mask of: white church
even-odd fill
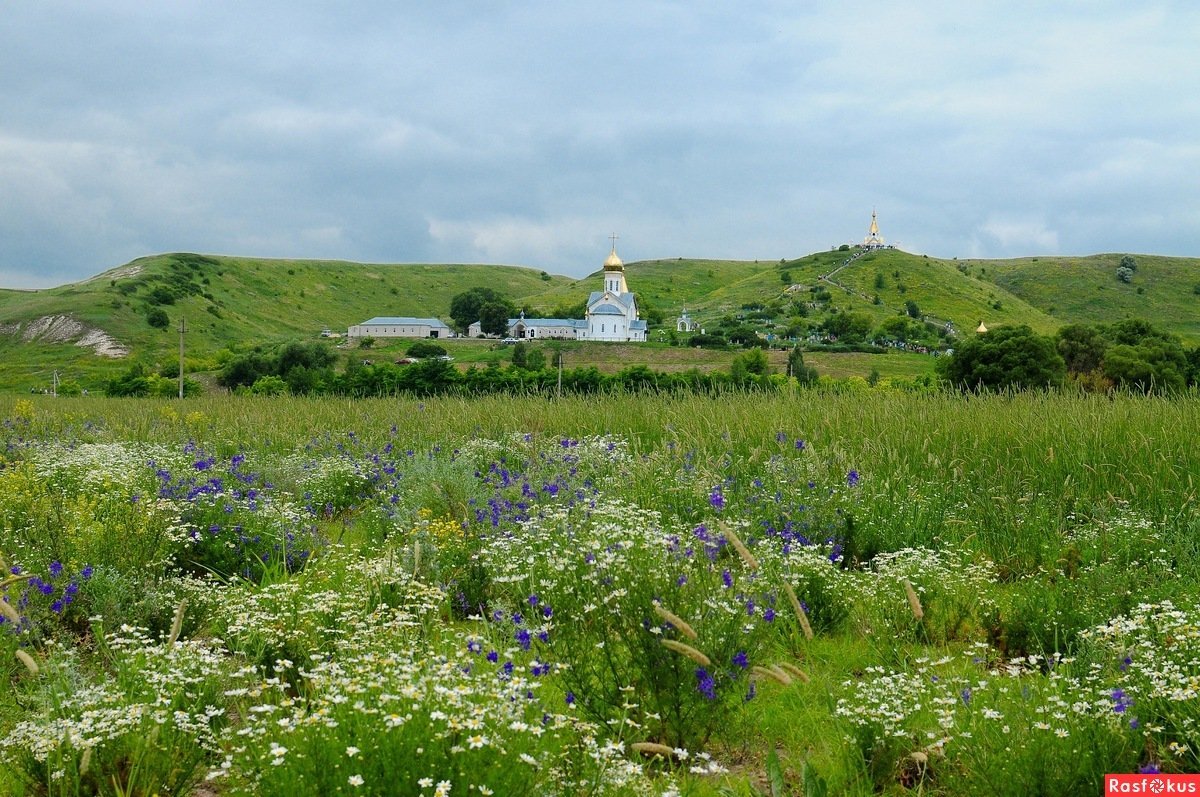
[[[622,261],[616,252],[614,234],[612,250],[603,265],[604,290],[590,292],[584,319],[516,318],[508,320],[508,335],[516,339],[566,339],[617,342],[645,342],[647,332],[647,321],[639,319],[636,298],[628,289]],[[477,325],[473,324],[470,331],[472,337],[480,334]]]

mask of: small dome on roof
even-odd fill
[[[623,263],[617,254],[614,247],[610,254],[606,259],[603,265],[605,270],[623,270]]]

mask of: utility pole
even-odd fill
[[[557,398],[561,398],[563,366],[563,350],[561,346],[557,349],[558,369]]]
[[[179,369],[178,373],[179,387],[179,399],[184,398],[184,336],[187,331],[186,326],[186,320],[181,317],[178,330],[179,334]]]
[[[54,370],[52,374],[52,396],[57,397],[57,390],[60,380],[58,371]]]

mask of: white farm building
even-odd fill
[[[389,317],[375,317],[361,323],[350,327],[347,334],[347,338],[358,339],[369,337],[377,338],[396,337],[419,338],[446,338],[455,336],[450,327],[440,320],[435,318]]]

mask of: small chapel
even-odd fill
[[[864,240],[862,246],[869,250],[885,248],[885,243],[883,239],[880,235],[875,208],[872,211],[871,221],[867,237]]]
[[[616,237],[614,233],[612,248],[603,265],[603,290],[593,291],[588,298],[584,319],[550,319],[521,317],[509,320],[508,328],[510,336],[517,339],[558,338],[615,342],[642,342],[646,341],[647,321],[639,319],[636,298],[628,288],[623,263],[616,251]]]

